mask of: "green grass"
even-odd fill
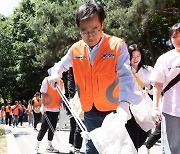
[[[0,125],[0,153],[5,154],[7,154],[7,143],[6,139],[5,130],[3,125]]]

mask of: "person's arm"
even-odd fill
[[[153,70],[153,67],[149,66],[147,67],[147,71],[144,73],[146,73],[145,76],[146,83],[145,81],[144,85],[146,88],[147,92],[151,95],[153,95],[153,89],[154,85],[152,81],[150,80],[150,76]]]
[[[162,119],[161,114],[161,112],[159,108],[159,104],[161,96],[162,89],[163,87],[163,83],[157,82],[155,82],[154,85],[153,100],[153,105],[152,118],[156,125],[158,125]]]
[[[75,94],[76,91],[74,77],[72,67],[68,70],[67,77],[67,91],[69,96],[67,97],[72,98],[73,98]]]
[[[49,79],[45,78],[44,79],[42,82],[40,90],[41,94],[41,104],[44,105],[45,105],[44,98],[45,100],[45,96],[47,92],[48,88],[48,80]]]
[[[45,102],[45,98],[47,94],[46,95],[48,88],[48,79],[49,77],[45,78],[44,79],[42,82],[40,90],[41,94],[41,106],[40,110],[43,115],[46,110],[45,107],[46,104],[44,104],[48,102]]]
[[[70,48],[65,56],[57,63],[53,66],[51,72],[51,76],[58,75],[59,75],[61,79],[62,75],[62,74],[65,70],[66,71],[70,69],[68,68],[72,66],[72,55],[71,57],[72,53],[72,49]]]
[[[125,43],[123,43],[121,47],[119,56],[118,61],[118,63],[116,69],[118,73],[118,76],[120,88],[120,96],[119,100],[120,102],[122,101],[134,104],[136,104],[140,102],[141,98],[139,95],[135,94],[134,88],[135,84],[134,76],[133,75],[130,66],[130,58],[127,47]]]
[[[71,55],[72,49],[70,48],[65,56],[57,63],[51,68],[47,71],[51,72],[51,77],[49,77],[48,81],[51,87],[55,88],[54,89],[56,88],[56,83],[60,80],[58,79],[62,78],[62,73],[68,70],[70,66],[71,68],[72,64],[72,57]]]
[[[44,103],[46,93],[42,92],[41,95],[41,101],[42,105],[46,105]]]
[[[153,99],[154,104],[153,107],[153,108],[158,109],[159,109],[159,104],[161,96],[162,88],[163,88],[163,84],[159,82],[155,82],[154,85]]]

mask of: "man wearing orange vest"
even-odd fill
[[[48,146],[46,149],[47,152],[58,153],[59,151],[52,146],[52,142],[54,134],[54,132],[53,132],[56,128],[57,120],[58,118],[61,101],[61,98],[58,92],[51,87],[48,82],[48,78],[50,77],[47,77],[43,80],[40,91],[42,94],[42,105],[41,112],[43,115],[43,117],[41,127],[37,137],[37,143],[35,147],[35,151],[38,153],[40,142],[43,138],[47,130],[48,130]],[[62,80],[59,80],[57,83],[60,87],[63,92],[64,90],[64,84]],[[53,127],[53,131],[52,129]]]
[[[18,118],[19,106],[19,102],[17,101],[16,100],[13,106],[12,105],[13,117],[13,127],[17,127],[18,123]]]
[[[5,121],[5,108],[6,107],[2,106],[0,112],[0,120],[1,118],[0,124],[3,124]]]
[[[8,125],[8,123],[10,127],[11,126],[12,116],[12,111],[11,104],[12,103],[8,102],[6,108],[5,106],[5,110],[6,118],[5,116],[6,125]]]
[[[37,129],[37,125],[41,120],[42,115],[40,111],[41,103],[40,93],[38,92],[37,91],[32,100],[33,111],[34,121],[34,130],[37,131],[39,131]]]
[[[52,75],[48,80],[51,86],[54,87],[57,80],[62,77],[62,73],[72,67],[77,88],[82,108],[84,112],[84,121],[87,128],[89,132],[98,127],[100,127],[104,119],[109,113],[113,112],[123,112],[126,116],[127,121],[129,117],[129,103],[137,103],[139,98],[134,92],[134,80],[131,71],[130,67],[129,56],[127,46],[123,40],[114,36],[107,35],[103,32],[105,13],[103,7],[99,3],[95,2],[90,2],[81,6],[76,13],[76,21],[82,40],[79,41],[73,44],[64,57],[57,63],[52,67]],[[88,140],[86,146],[86,154],[96,154],[98,153],[93,144],[91,140]]]

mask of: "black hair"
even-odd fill
[[[169,35],[170,39],[174,34],[176,34],[180,32],[180,23],[177,23],[171,27],[169,31]]]
[[[133,44],[129,46],[128,49],[130,56],[130,61],[132,59],[132,55],[133,51],[139,51],[141,54],[141,60],[139,64],[138,63],[138,68],[137,73],[138,71],[141,67],[145,69],[147,68],[147,64],[146,64],[143,51],[139,48],[137,44]]]
[[[40,92],[36,92],[35,95],[36,96],[40,96]]]
[[[78,27],[80,26],[80,22],[83,20],[93,17],[94,15],[98,15],[99,19],[99,20],[101,23],[102,24],[105,18],[105,12],[102,6],[97,2],[89,2],[85,4],[81,6],[80,6],[76,13],[76,23]]]

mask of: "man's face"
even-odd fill
[[[180,51],[180,32],[176,33],[174,33],[171,38],[172,43],[175,48],[179,53]]]
[[[102,25],[100,21],[99,20],[98,15],[94,15],[93,17],[83,20],[80,22],[80,26],[79,26],[82,39],[88,46],[92,47],[96,45],[100,40],[102,36],[103,24],[102,22]]]

